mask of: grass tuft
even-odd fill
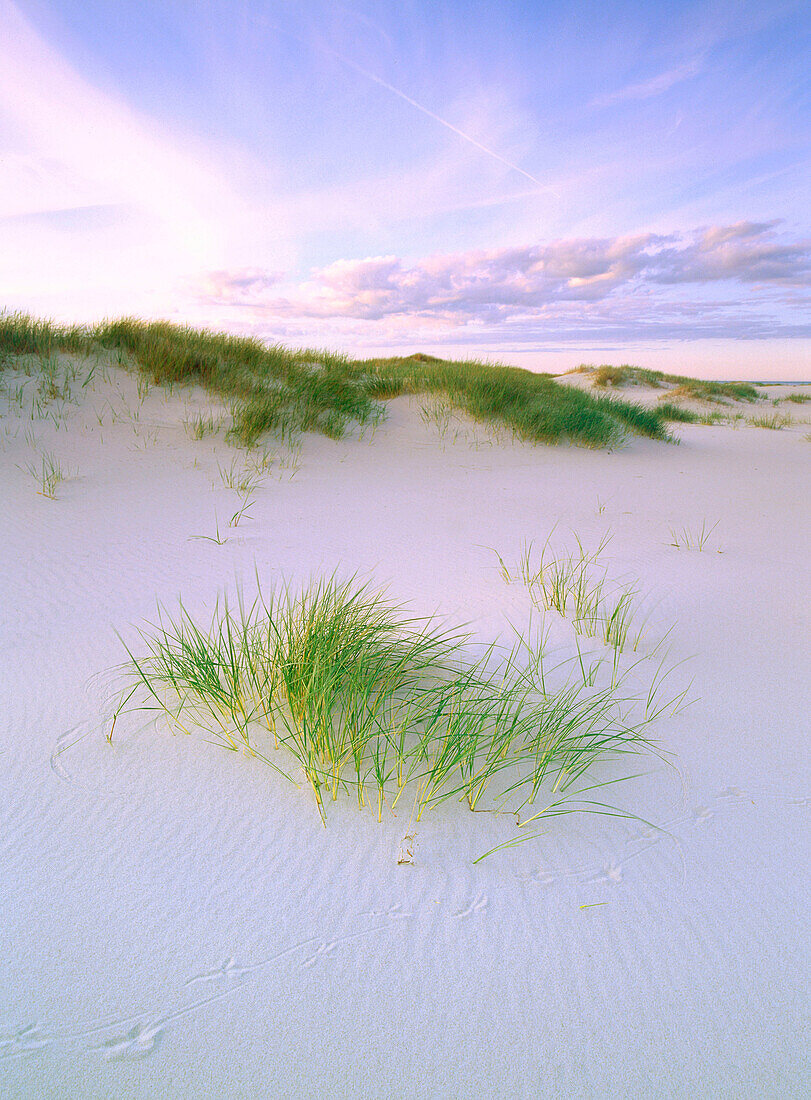
[[[678,529],[671,528],[671,545],[678,549],[703,551],[710,537],[718,526],[720,520],[709,527],[704,519],[700,529],[692,529],[685,527]]]
[[[694,423],[701,421],[701,417],[696,413],[671,402],[661,402],[658,407],[659,414],[667,421]]]
[[[792,418],[787,415],[782,415],[775,413],[774,414],[748,418],[748,423],[753,426],[773,430],[780,430],[792,424]]]
[[[174,616],[159,608],[158,622],[141,631],[141,656],[128,649],[127,682],[112,723],[126,710],[155,710],[178,732],[204,731],[207,738],[230,750],[248,751],[293,781],[296,770],[310,788],[324,824],[328,802],[353,791],[359,806],[374,805],[379,820],[386,806],[392,813],[404,792],[410,791],[413,818],[449,799],[466,802],[470,809],[494,808],[504,800],[519,808],[532,804],[544,789],[559,800],[600,761],[648,751],[652,746],[644,734],[648,721],[631,725],[616,685],[598,689],[585,681],[552,688],[542,670],[543,658],[523,642],[508,653],[492,644],[480,658],[471,657],[468,636],[407,615],[367,585],[332,577],[315,581],[300,591],[282,590],[267,597],[260,592],[249,606],[240,594],[235,609],[219,601],[208,625],[200,625],[182,606]]]
[[[25,469],[34,479],[40,487],[38,493],[49,499],[56,499],[56,492],[58,487],[68,476],[67,472],[51,452],[44,452],[41,457],[39,466],[32,462],[27,463]]]
[[[637,591],[629,586],[611,587],[601,558],[612,536],[606,533],[596,550],[587,552],[578,538],[576,552],[552,557],[548,556],[550,536],[537,555],[532,543],[525,544],[518,567],[518,573],[528,590],[531,599],[537,610],[553,610],[570,619],[578,635],[599,639],[619,653],[627,648],[637,649],[642,639],[642,628],[631,630],[638,617]],[[511,576],[509,569],[498,554],[502,576]]]

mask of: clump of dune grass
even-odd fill
[[[616,684],[597,688],[586,680],[553,686],[543,665],[543,654],[523,640],[508,651],[493,645],[474,658],[468,634],[405,613],[367,585],[332,576],[295,591],[285,588],[267,595],[260,592],[250,605],[240,595],[234,607],[220,600],[209,620],[201,625],[182,605],[174,615],[160,608],[157,622],[141,630],[137,654],[128,647],[127,680],[110,729],[125,710],[154,710],[178,733],[198,733],[231,751],[243,750],[264,761],[295,783],[298,775],[310,788],[324,824],[328,803],[352,792],[360,807],[374,805],[379,820],[387,806],[393,813],[401,797],[417,821],[425,810],[449,800],[465,801],[471,810],[530,806],[544,789],[558,800],[601,762],[654,750],[646,734],[648,716],[633,726]]]
[[[717,426],[718,424],[730,422],[734,419],[717,410],[713,410],[698,415],[696,422],[706,426]]]
[[[700,422],[701,418],[697,413],[671,402],[663,402],[658,405],[658,411],[663,418],[668,421],[691,423]]]
[[[780,430],[792,424],[792,418],[787,415],[775,414],[754,417],[750,417],[747,422],[751,425],[756,427],[773,430]]]
[[[216,434],[217,426],[213,416],[200,413],[185,418],[183,422],[185,430],[190,438],[196,441],[201,441],[207,436]]]
[[[802,404],[811,401],[811,394],[805,393],[791,393],[784,400],[797,404]]]
[[[53,454],[46,451],[41,455],[39,464],[32,462],[27,463],[25,468],[39,486],[39,494],[49,499],[56,499],[56,493],[59,486],[68,476],[67,472]]]
[[[0,360],[7,365],[10,357],[33,355],[41,358],[48,357],[58,351],[70,351],[84,354],[90,350],[92,341],[89,336],[89,331],[85,326],[77,325],[72,326],[58,325],[46,319],[37,319],[20,312],[0,314]]]
[[[662,440],[669,439],[664,418],[658,412],[611,396],[585,393],[555,382],[551,376],[474,360],[449,361],[419,353],[410,356],[356,360],[340,354],[312,349],[293,350],[255,340],[166,323],[124,318],[89,326],[61,326],[17,313],[0,316],[0,359],[5,362],[16,356],[70,351],[82,355],[114,355],[122,367],[139,371],[149,382],[169,386],[182,383],[198,384],[225,401],[232,414],[231,436],[249,447],[268,434],[288,443],[302,432],[315,431],[336,438],[380,421],[386,400],[405,393],[441,401],[483,423],[511,431],[516,438],[545,443],[567,442],[590,447],[614,446],[630,432]]]
[[[575,535],[576,551],[552,556],[549,551],[551,534],[538,552],[532,542],[524,544],[517,571],[528,591],[533,604],[540,610],[553,610],[571,621],[578,635],[599,639],[619,653],[629,647],[637,650],[642,639],[642,627],[638,625],[639,614],[638,593],[632,585],[613,585],[609,583],[607,570],[602,561],[602,556],[611,539],[610,533],[606,533],[594,551],[587,551]],[[499,555],[501,575],[512,575]]]
[[[357,366],[370,374],[375,392],[391,396],[402,393],[442,395],[461,411],[484,423],[507,426],[517,438],[548,443],[567,441],[594,447],[613,446],[629,432],[661,439],[668,438],[664,422],[656,411],[607,396],[595,396],[555,382],[550,376],[504,366],[496,366],[475,361],[426,361],[413,357],[368,360]]]
[[[661,388],[666,385],[676,386],[667,396],[689,398],[705,401],[715,401],[732,400],[752,402],[760,400],[760,395],[755,385],[743,382],[715,382],[626,365],[616,366],[605,365],[597,366],[582,364],[572,372],[588,374],[594,386],[598,388],[636,386],[647,386],[653,388]]]

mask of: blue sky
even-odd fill
[[[0,0],[0,299],[6,306],[77,320],[133,312],[364,354],[421,350],[499,358],[540,369],[565,369],[582,361],[624,361],[721,377],[810,377],[808,200],[808,9],[801,3],[588,3],[312,2]]]

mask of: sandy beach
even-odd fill
[[[338,441],[308,433],[294,447],[271,443],[247,513],[230,527],[241,497],[226,484],[251,458],[217,427],[224,411],[200,389],[148,387],[113,366],[55,416],[37,418],[3,394],[0,427],[2,487],[0,744],[0,1093],[6,1097],[671,1097],[801,1097],[808,1087],[804,1006],[808,899],[804,875],[808,810],[809,406],[784,399],[809,387],[763,387],[763,400],[734,423],[672,425],[679,445],[635,437],[610,450],[534,445],[497,433],[416,396],[389,401],[386,421]],[[529,543],[569,550],[599,546],[607,575],[641,594],[640,691],[665,652],[672,696],[686,689],[689,705],[649,730],[666,759],[648,752],[624,770],[637,776],[598,794],[633,818],[577,814],[542,820],[532,840],[513,814],[473,813],[453,797],[414,822],[405,803],[377,818],[345,796],[328,805],[326,829],[305,786],[293,787],[257,758],[172,732],[146,714],[124,716],[107,742],[115,672],[160,604],[206,617],[218,596],[333,574],[367,579],[411,612],[469,628],[474,649],[543,629],[551,663],[607,656],[598,638],[579,639],[566,617],[537,607],[517,565]],[[55,455],[65,476],[49,500],[35,476],[43,454]],[[778,431],[756,427],[746,419],[760,414],[787,417]],[[195,417],[213,426],[195,440]],[[623,774],[609,761],[601,778]]]

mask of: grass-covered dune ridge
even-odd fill
[[[668,397],[682,397],[721,403],[726,400],[756,402],[760,397],[755,385],[745,382],[717,382],[693,378],[688,376],[668,374],[660,371],[625,365],[616,366],[606,365],[596,366],[582,364],[572,372],[589,375],[593,386],[599,389],[646,386],[657,389],[667,386],[676,387],[668,391]]]
[[[253,444],[265,431],[283,435],[314,430],[338,438],[353,424],[363,425],[384,414],[383,400],[403,394],[441,394],[454,406],[478,420],[507,427],[526,440],[548,443],[565,442],[600,448],[617,442],[630,432],[662,440],[669,438],[664,417],[657,411],[603,394],[590,394],[558,383],[550,376],[474,360],[448,361],[424,355],[356,360],[343,355],[310,349],[293,350],[254,339],[130,317],[96,324],[64,326],[18,313],[0,315],[0,360],[7,362],[14,356],[34,355],[44,362],[60,351],[84,355],[116,352],[122,365],[141,371],[156,383],[192,382],[202,385],[228,402],[233,418],[233,433],[242,443]]]
[[[481,657],[472,657],[467,634],[407,615],[366,584],[332,578],[314,581],[297,592],[285,589],[265,597],[260,593],[249,607],[241,597],[235,609],[219,601],[208,625],[199,622],[181,606],[175,615],[161,610],[158,623],[141,631],[138,655],[131,651],[115,719],[132,709],[157,711],[175,732],[199,732],[227,749],[249,751],[292,780],[288,770],[295,760],[312,791],[324,822],[327,802],[354,789],[360,806],[375,802],[379,818],[386,804],[393,810],[406,788],[412,792],[414,815],[450,799],[466,802],[471,810],[496,804],[514,813],[533,803],[544,789],[549,814],[589,808],[582,802],[567,805],[566,793],[584,776],[593,790],[590,768],[599,761],[652,750],[646,731],[663,711],[656,682],[649,690],[636,721],[631,721],[623,680],[613,662],[610,679],[600,687],[593,672],[553,685],[544,669],[543,652],[522,640],[509,652],[490,645]]]

